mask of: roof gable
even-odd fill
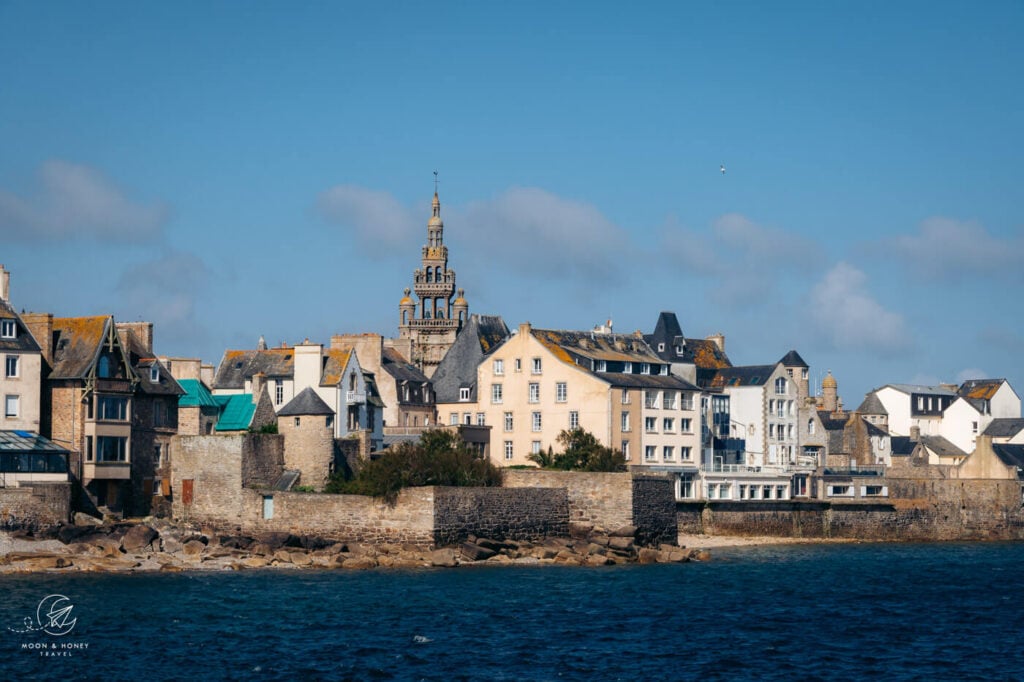
[[[779,361],[786,367],[794,367],[809,368],[809,366],[801,357],[796,350],[791,350]]]
[[[0,319],[13,319],[16,327],[14,338],[0,338],[0,351],[40,352],[40,347],[27,327],[13,308],[7,301],[0,299]]]
[[[182,379],[177,381],[184,392],[179,398],[179,407],[219,407],[219,404],[214,399],[208,388],[200,380],[194,379]]]
[[[293,377],[294,373],[294,348],[289,347],[261,350],[226,350],[212,384],[214,389],[244,389],[246,381],[259,372],[271,378]]]
[[[112,333],[124,366],[127,378],[132,378],[131,370],[127,366],[127,358],[118,336],[112,329],[113,321],[110,316],[90,316],[92,317],[53,318],[53,329],[55,341],[53,347],[53,366],[50,379],[83,379],[92,372],[101,354],[104,343]]]
[[[303,390],[278,411],[278,416],[332,415],[336,414],[310,386]]]
[[[749,387],[762,386],[766,384],[777,369],[778,364],[772,365],[731,367],[719,369],[710,385],[716,388]]]

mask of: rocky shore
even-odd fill
[[[588,526],[575,526],[570,538],[548,538],[535,542],[505,541],[471,536],[457,546],[432,549],[415,545],[376,544],[372,545],[288,533],[224,534],[210,528],[188,526],[151,518],[141,522],[101,523],[80,515],[77,524],[62,526],[37,535],[20,532],[0,534],[0,573],[53,572],[130,572],[153,571],[280,569],[332,569],[363,570],[381,567],[408,569],[473,565],[550,565],[601,566],[632,563],[680,563],[711,558],[706,550],[667,545],[644,547],[635,544],[636,529],[630,526],[608,532]]]

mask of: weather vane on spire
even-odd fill
[[[439,181],[438,178],[438,171],[434,170],[433,172],[434,178],[435,190],[435,194],[437,194]]]

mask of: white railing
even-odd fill
[[[356,391],[348,391],[346,394],[346,402],[351,403],[366,402],[366,397],[365,393]]]

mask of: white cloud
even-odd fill
[[[979,223],[971,221],[958,221],[942,217],[933,217],[922,222],[916,234],[898,236],[883,242],[883,246],[893,255],[910,264],[919,272],[931,277],[955,281],[967,275],[1005,276],[1020,277],[1020,264],[1024,257],[1024,237],[1004,239],[992,235]]]
[[[121,188],[99,171],[90,167],[58,160],[43,163],[39,171],[40,188],[33,196],[26,198],[0,188],[0,237],[23,241],[40,241],[82,238],[113,240],[136,243],[149,241],[158,237],[169,215],[167,207],[160,205],[145,205],[129,198]]]
[[[202,259],[192,253],[175,251],[169,251],[154,259],[134,266],[122,273],[116,286],[116,290],[121,300],[119,320],[130,321],[143,319],[154,323],[155,349],[160,352],[160,341],[194,341],[194,337],[203,335],[197,319],[196,303],[206,294],[212,273]]]
[[[911,345],[911,338],[904,319],[901,315],[887,310],[867,292],[867,279],[864,273],[848,264],[840,261],[811,290],[809,317],[811,322],[820,335],[836,349],[861,350],[872,352],[891,352],[908,350]]]
[[[317,209],[325,219],[350,231],[360,243],[360,247],[376,255],[386,254],[393,248],[408,248],[411,243],[417,243],[417,235],[426,239],[426,224],[429,214],[418,217],[389,193],[352,185],[337,185],[321,193],[317,201]]]
[[[730,213],[721,216],[712,223],[710,230],[704,233],[684,228],[673,217],[667,221],[662,230],[661,251],[670,267],[687,273],[711,278],[715,284],[710,289],[710,297],[716,302],[738,307],[752,306],[775,298],[780,279],[798,277],[813,269],[820,260],[820,249],[816,243],[797,234],[781,229],[757,224],[741,214]]]
[[[493,199],[471,203],[457,215],[460,225],[476,234],[472,249],[477,257],[490,259],[493,266],[506,268],[513,271],[539,274],[549,278],[594,281],[610,281],[619,278],[621,265],[631,249],[627,234],[592,205],[560,197],[540,188],[512,187]]]
[[[956,377],[956,383],[961,384],[968,380],[977,379],[984,379],[989,378],[988,373],[981,369],[975,368],[965,368],[958,373]]]

